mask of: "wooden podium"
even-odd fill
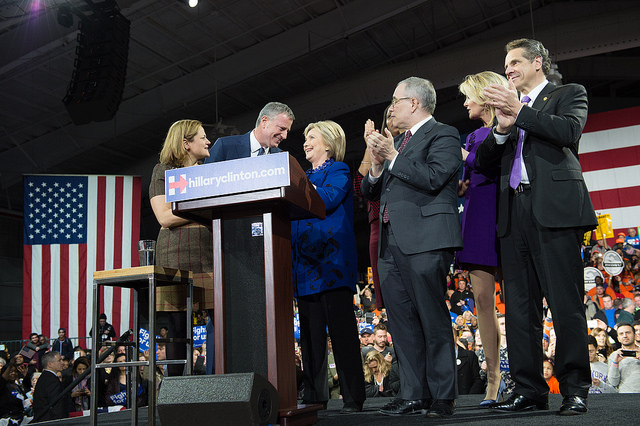
[[[213,263],[215,306],[214,320],[215,334],[215,374],[255,372],[264,375],[277,390],[280,397],[279,423],[285,425],[303,425],[316,423],[319,405],[306,406],[297,404],[297,397],[293,326],[293,302],[290,221],[310,217],[325,218],[325,205],[297,161],[287,153],[288,158],[289,185],[229,194],[222,193],[209,197],[172,202],[174,214],[202,223],[211,223],[213,232]],[[254,158],[237,160],[237,167],[253,164]],[[228,165],[232,162],[207,164],[199,167],[214,167],[218,164]]]

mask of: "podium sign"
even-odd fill
[[[166,197],[184,196],[195,197],[172,202],[172,211],[176,215],[206,224],[211,224],[213,239],[213,267],[215,302],[214,322],[215,326],[215,372],[219,374],[254,372],[265,376],[278,391],[280,398],[279,423],[285,426],[317,423],[317,411],[323,407],[317,404],[297,406],[297,393],[294,351],[294,334],[292,329],[293,297],[291,251],[291,221],[309,217],[326,218],[325,205],[297,161],[287,153],[279,153],[194,167],[201,177],[205,169],[212,171],[207,184],[186,173],[184,168],[172,171],[174,188],[167,187],[167,195],[173,189],[174,194]],[[256,232],[256,222],[262,222],[262,232]],[[196,193],[200,187],[198,181],[204,184],[205,191]],[[284,178],[280,173],[280,167],[284,167]],[[179,177],[185,173],[182,183]]]
[[[285,152],[275,154],[206,164],[169,170],[165,171],[165,186],[166,202],[184,201],[216,196],[290,186],[289,166],[289,154]]]

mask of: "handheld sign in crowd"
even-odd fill
[[[297,312],[294,317],[294,338],[297,340],[301,339],[300,338],[300,324],[299,315]]]
[[[274,154],[199,165],[169,170],[165,171],[165,186],[166,202],[174,202],[221,195],[225,195],[285,186],[290,186],[289,165],[289,154],[284,152]]]
[[[602,264],[606,272],[612,277],[621,274],[624,268],[624,263],[623,259],[615,250],[610,250],[604,253],[603,258]]]
[[[206,343],[206,339],[207,335],[206,326],[194,326],[193,329],[193,347],[196,348],[202,347],[203,344]]]
[[[194,347],[201,347],[204,342],[205,344],[207,334],[206,330],[206,326],[193,326],[193,343]],[[143,353],[149,349],[149,333],[145,328],[140,328],[139,333],[139,338],[138,345],[139,351]],[[156,340],[160,338],[159,336],[156,336]]]
[[[585,291],[588,291],[595,287],[595,280],[598,276],[604,280],[603,275],[600,270],[594,267],[585,267],[584,270],[584,281]]]
[[[139,332],[139,336],[138,345],[139,351],[143,353],[149,349],[149,332],[145,329],[140,327]],[[156,336],[157,339],[160,336]]]

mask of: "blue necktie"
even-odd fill
[[[264,147],[261,147],[259,150],[257,155],[260,156],[265,154],[265,150]]]
[[[519,186],[521,179],[521,162],[523,142],[525,131],[519,127],[518,132],[518,138],[516,150],[512,166],[510,177],[510,186],[515,190]],[[520,100],[524,104],[528,104],[530,97],[525,96]]]

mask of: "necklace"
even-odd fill
[[[308,169],[306,172],[307,176],[311,175],[311,174],[319,172],[325,169],[331,165],[331,164],[336,161],[332,158],[328,159],[321,165],[316,168]]]

